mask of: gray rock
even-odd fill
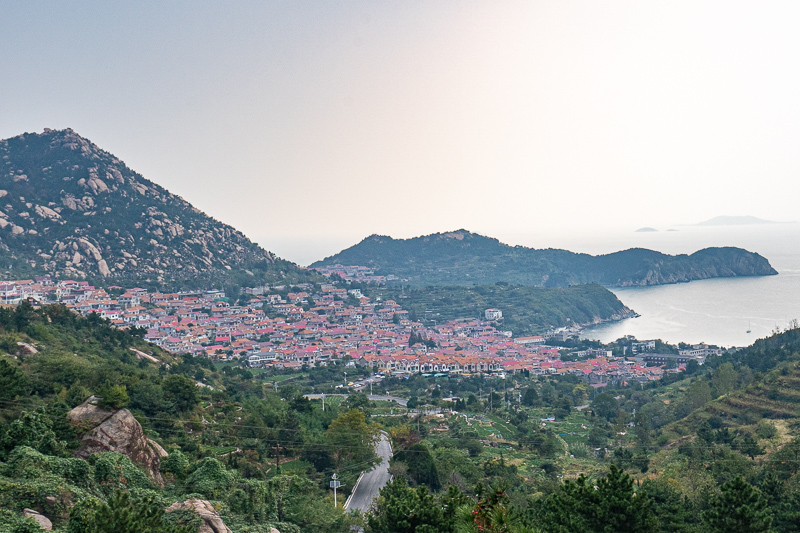
[[[52,530],[52,522],[48,518],[41,514],[31,509],[27,508],[23,510],[23,515],[26,517],[33,518],[39,525],[42,529],[47,530]]]
[[[166,513],[179,510],[188,510],[197,514],[204,521],[198,530],[198,533],[232,533],[230,529],[225,525],[220,516],[209,501],[197,499],[189,499],[182,502],[177,502],[166,509]]]
[[[83,436],[81,445],[74,455],[79,458],[87,459],[93,453],[112,451],[126,455],[135,463],[144,469],[157,484],[164,486],[164,481],[159,471],[160,459],[168,454],[163,448],[147,438],[144,434],[141,425],[127,409],[113,411],[105,410],[96,405],[98,398],[93,396],[69,412],[68,417],[73,425],[86,427],[91,430]]]
[[[20,341],[17,344],[17,355],[34,355],[38,353],[38,350],[31,344]]]

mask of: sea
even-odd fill
[[[648,287],[610,288],[622,302],[637,313],[638,317],[588,328],[581,333],[584,338],[610,342],[626,335],[632,335],[641,340],[658,339],[675,344],[682,342],[693,344],[704,342],[722,347],[747,346],[759,339],[790,327],[793,320],[800,319],[800,223],[775,223],[766,224],[727,226],[678,226],[668,230],[649,232],[622,232],[599,235],[575,236],[561,240],[557,247],[596,255],[636,247],[647,248],[670,254],[689,254],[703,248],[715,246],[736,246],[763,255],[779,273],[775,276],[722,278]],[[542,241],[535,236],[516,240],[521,244],[542,248]]]

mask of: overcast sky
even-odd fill
[[[279,254],[302,263],[328,255],[373,233],[404,237],[463,228],[512,241],[519,235],[592,233],[696,222],[718,215],[752,215],[775,220],[797,220],[800,165],[800,2],[688,2],[452,1],[120,2],[25,2],[0,0],[0,139],[49,128],[71,128],[124,160],[130,167]]]

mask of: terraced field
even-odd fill
[[[800,422],[800,362],[784,363],[781,368],[766,375],[763,380],[749,385],[746,389],[726,395],[711,402],[685,419],[674,424],[673,428],[676,434],[690,434],[697,430],[705,421],[713,417],[719,417],[731,428],[755,425],[761,419],[777,422],[783,421],[782,427],[791,427]]]

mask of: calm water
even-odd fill
[[[583,242],[577,238],[558,247],[595,254],[635,247],[644,247],[668,253],[691,253],[707,246],[737,246],[759,253],[768,259],[780,275],[762,277],[717,279],[654,287],[613,289],[620,300],[642,316],[585,330],[584,337],[609,342],[628,334],[644,339],[658,338],[673,343],[681,341],[691,343],[705,342],[722,346],[744,346],[770,334],[776,327],[784,329],[791,319],[800,319],[800,224],[776,224],[772,225],[727,227],[676,227],[677,231],[668,232],[624,234]]]

